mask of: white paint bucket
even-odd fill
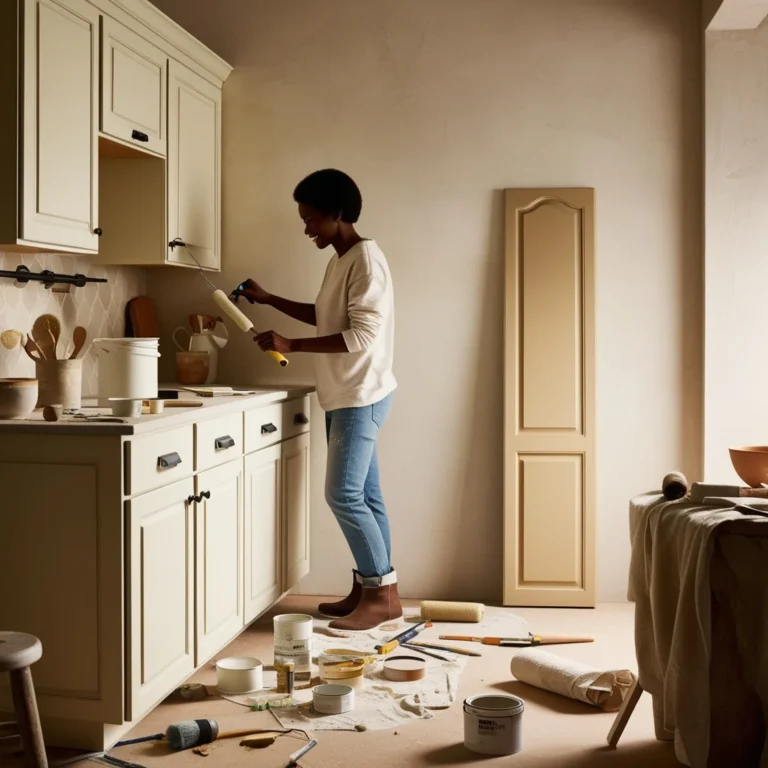
[[[467,698],[464,703],[464,743],[466,748],[475,753],[490,755],[512,755],[522,750],[522,716],[525,702],[513,695],[498,695],[479,695]]]
[[[98,372],[98,395],[101,407],[109,407],[108,398],[128,399],[156,399],[158,392],[158,378],[159,338],[100,338],[93,341],[97,352]]]
[[[293,661],[295,665],[295,673],[298,675],[311,673],[311,652],[313,625],[313,617],[305,614],[283,614],[274,617],[273,621],[274,633],[274,652],[276,661]]]
[[[232,694],[243,694],[252,692],[263,688],[263,663],[255,657],[228,657],[219,660],[215,663],[217,674],[217,688],[221,693]]]
[[[342,714],[351,711],[355,705],[355,695],[354,690],[350,685],[330,684],[323,684],[314,687],[312,690],[313,696],[313,709],[317,712],[323,714]]]

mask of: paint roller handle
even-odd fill
[[[281,353],[271,349],[268,353],[282,368],[288,365],[288,360]]]

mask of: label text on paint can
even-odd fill
[[[498,720],[488,719],[478,719],[478,733],[485,735],[495,735],[499,732],[502,732],[506,730],[506,724],[502,723]]]

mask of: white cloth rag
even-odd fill
[[[606,711],[617,711],[634,683],[635,675],[629,670],[597,670],[579,662],[568,659],[537,649],[519,652],[511,661],[511,672],[520,681],[539,688],[598,707]]]

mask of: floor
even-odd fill
[[[460,702],[429,720],[411,723],[396,731],[319,733],[317,746],[299,761],[304,768],[381,768],[395,764],[416,768],[436,766],[503,765],[572,768],[606,766],[639,768],[646,765],[661,768],[678,765],[672,745],[655,741],[650,697],[643,695],[617,749],[607,748],[606,737],[615,715],[515,682],[508,668],[512,650],[478,645],[484,656],[470,660],[461,678],[460,700],[471,694],[499,691],[514,693],[525,701],[523,726],[524,750],[513,757],[487,758],[468,752],[463,746],[463,715]],[[595,643],[557,647],[556,653],[602,668],[634,668],[633,606],[626,604],[604,604],[593,610],[549,609],[515,609],[511,611],[525,618],[534,632],[593,636]],[[257,765],[261,768],[285,768],[288,756],[302,743],[286,736],[265,750],[249,751],[239,746],[239,738],[217,742],[206,759],[190,752],[170,753],[166,744],[154,743],[121,747],[110,754],[148,768],[194,766],[204,759],[206,768]],[[275,727],[269,712],[253,712],[221,699],[192,703],[163,703],[132,730],[130,737],[164,731],[169,723],[204,717],[218,718],[223,728]],[[272,661],[272,621],[269,613],[245,632],[218,656],[246,654]],[[320,598],[288,597],[274,612],[313,612]],[[196,673],[191,680],[214,685],[216,672],[209,666]],[[93,762],[81,761],[73,765],[82,768],[95,766]],[[418,603],[408,602],[414,611]]]

